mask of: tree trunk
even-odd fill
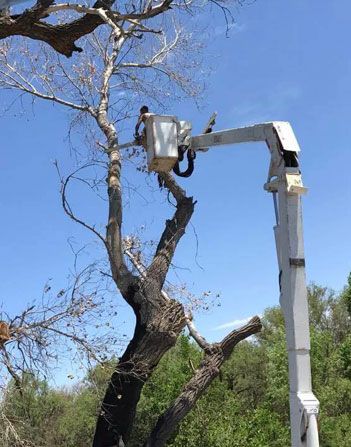
[[[93,447],[106,447],[119,446],[119,442],[127,442],[132,429],[137,405],[143,386],[165,353],[174,346],[179,335],[185,324],[185,317],[182,305],[175,301],[164,302],[162,297],[163,303],[159,306],[153,306],[151,310],[143,305],[147,291],[137,291],[132,299],[140,304],[137,314],[137,322],[134,335],[125,352],[121,358],[110,380],[101,408],[94,439]]]

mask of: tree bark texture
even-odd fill
[[[180,332],[186,323],[183,308],[179,303],[172,301],[158,308],[154,308],[152,312],[145,315],[140,314],[135,330],[134,335],[111,378],[103,401],[93,445],[95,447],[109,447],[117,445],[121,439],[126,443],[132,430],[136,409],[144,383],[146,382],[164,354],[175,344]],[[141,292],[137,292],[136,301],[144,300],[145,296]],[[145,320],[141,324],[140,319]]]

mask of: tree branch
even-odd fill
[[[196,328],[193,319],[192,315],[187,315],[186,320],[187,325],[189,332],[191,336],[196,342],[202,350],[203,349],[206,353],[209,349],[210,351],[211,346],[207,341],[200,333]]]
[[[143,447],[163,447],[178,425],[194,406],[196,402],[203,394],[208,387],[218,375],[221,367],[225,361],[229,358],[233,351],[235,346],[242,340],[260,331],[262,326],[259,318],[255,316],[246,325],[237,330],[233,331],[218,344],[212,344],[206,353],[204,358],[199,367],[193,376],[183,389],[181,393],[164,413],[159,418],[151,434]]]
[[[127,267],[125,263],[122,244],[122,234],[121,230],[122,224],[122,196],[120,180],[121,164],[120,155],[118,151],[114,151],[109,154],[110,158],[110,162],[108,174],[108,188],[109,210],[108,223],[106,229],[106,238],[112,275],[116,284],[124,297],[135,310],[135,305],[129,299],[128,289],[133,281],[133,276]]]
[[[155,281],[160,290],[162,288],[171,263],[174,253],[181,238],[185,233],[185,229],[191,218],[194,210],[195,203],[192,197],[187,197],[185,192],[175,181],[171,174],[167,173],[162,173],[160,175],[165,185],[177,201],[176,211],[171,220],[166,220],[166,226],[161,237],[152,262],[147,272],[147,277],[148,281]]]
[[[210,348],[210,344],[206,340],[199,332],[196,327],[193,321],[193,316],[188,312],[185,316],[186,322],[189,332],[191,336],[196,342],[200,348],[206,351]],[[130,244],[128,242],[130,241],[125,241],[125,245],[124,251],[125,253],[131,261],[134,266],[138,271],[144,281],[146,278],[146,269],[144,265],[136,257],[131,250]],[[168,301],[171,301],[171,298],[163,288],[161,291],[162,296]]]
[[[141,12],[126,14],[121,14],[110,10],[115,0],[98,0],[92,8],[87,7],[77,4],[66,3],[53,6],[54,0],[38,0],[35,6],[25,11],[21,14],[9,16],[0,16],[0,40],[12,36],[19,35],[33,39],[43,41],[50,45],[55,51],[70,58],[74,52],[81,52],[82,48],[76,46],[75,42],[82,37],[91,33],[102,24],[107,23],[114,28],[118,27],[116,22],[129,21],[138,21],[152,18],[170,9],[173,0],[165,0],[152,7],[149,3]],[[51,13],[65,10],[72,10],[79,13],[84,13],[84,16],[76,20],[63,24],[53,25],[40,20]]]
[[[82,52],[81,48],[75,45],[75,41],[92,32],[99,26],[105,22],[101,16],[89,13],[78,19],[71,22],[57,25],[53,25],[40,21],[47,14],[47,10],[53,5],[54,0],[39,0],[34,7],[24,11],[22,14],[8,17],[0,17],[0,39],[16,35],[19,35],[46,42],[57,52],[70,58],[74,52]],[[115,0],[98,0],[92,7],[96,9],[101,7],[110,8]]]
[[[92,232],[102,241],[104,245],[107,249],[109,248],[104,237],[92,226],[88,224],[84,221],[76,216],[72,210],[67,200],[66,193],[67,187],[71,179],[76,177],[74,176],[83,169],[84,169],[92,165],[90,164],[86,165],[79,168],[64,179],[60,175],[60,174],[57,162],[55,162],[56,169],[60,177],[61,185],[61,194],[62,206],[65,212],[72,220],[81,225]]]

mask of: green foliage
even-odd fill
[[[183,384],[191,377],[192,369],[191,362],[196,366],[199,362],[200,358],[200,354],[193,344],[191,344],[187,336],[182,335],[179,339],[176,347],[166,354],[162,359],[157,369],[144,388],[138,408],[137,416],[132,438],[130,442],[130,447],[135,447],[140,446],[140,440],[146,438],[147,433],[149,433],[159,414],[163,412],[177,395],[181,389]]]
[[[341,298],[344,302],[348,313],[349,318],[351,318],[351,272],[348,277],[347,284],[345,288]]]
[[[90,371],[82,384],[75,388],[68,390],[58,390],[50,388],[46,381],[39,380],[28,374],[24,376],[22,393],[12,383],[10,384],[4,398],[2,405],[8,420],[13,423],[20,438],[36,447],[85,447],[89,446],[93,435],[101,398],[115,362],[112,361],[103,366],[99,366]],[[5,422],[0,420],[0,431],[6,428],[1,426],[1,421],[5,426]],[[11,441],[8,446],[15,447]]]
[[[21,394],[11,382],[4,399],[3,405],[7,418],[16,426],[16,430],[20,438],[28,440],[35,446],[47,445],[46,440],[52,439],[52,443],[56,442],[56,433],[51,428],[65,411],[69,396],[63,392],[50,389],[46,382],[38,380],[31,375],[28,374],[23,377],[23,388]]]
[[[351,380],[351,334],[349,334],[341,344],[339,349],[340,363],[340,369],[343,376],[348,379]]]
[[[279,308],[275,307],[266,310],[262,319],[264,328],[254,342],[242,342],[237,348],[207,392],[181,424],[168,445],[174,447],[285,447],[290,444],[288,393],[288,369],[283,316]],[[331,291],[313,284],[309,289],[312,361],[314,389],[321,403],[320,428],[321,446],[326,447],[347,447],[351,445],[351,330],[350,314],[351,292],[351,275],[346,287],[339,297]],[[29,375],[25,377],[23,395],[10,383],[2,407],[22,437],[32,442],[35,447],[85,447],[90,446],[100,401],[116,361],[112,361],[92,369],[80,385],[70,390],[51,389],[46,382],[40,381]],[[179,393],[201,360],[201,351],[183,334],[175,347],[162,360],[159,366],[144,388],[139,405],[133,435],[127,447],[140,447],[159,416]],[[13,442],[3,447],[18,447]]]

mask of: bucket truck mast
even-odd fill
[[[272,122],[243,128],[215,132],[191,138],[191,145],[193,149],[199,150],[203,147],[212,147],[246,142],[259,141],[265,141],[271,154],[271,159],[267,181],[264,186],[265,191],[272,192],[276,219],[274,230],[279,270],[280,303],[284,314],[289,364],[290,406],[290,415],[292,447],[319,447],[317,420],[319,408],[319,403],[312,391],[310,359],[310,343],[307,292],[305,274],[305,262],[303,242],[301,195],[306,193],[307,189],[303,186],[297,156],[300,149],[290,124],[286,122]]]
[[[308,190],[303,186],[297,157],[300,149],[289,122],[272,122],[254,125],[247,127],[211,132],[214,119],[207,126],[204,134],[191,137],[191,123],[178,121],[176,117],[168,116],[151,115],[145,122],[146,146],[149,170],[160,172],[168,172],[178,160],[178,153],[189,149],[194,153],[216,147],[248,142],[265,142],[270,152],[271,157],[267,181],[264,186],[265,191],[272,193],[276,220],[274,230],[279,270],[280,303],[284,315],[289,366],[291,436],[292,447],[319,447],[317,419],[320,404],[312,392],[310,357],[310,341],[303,235],[301,197]],[[136,143],[127,143],[119,148],[131,146]]]

